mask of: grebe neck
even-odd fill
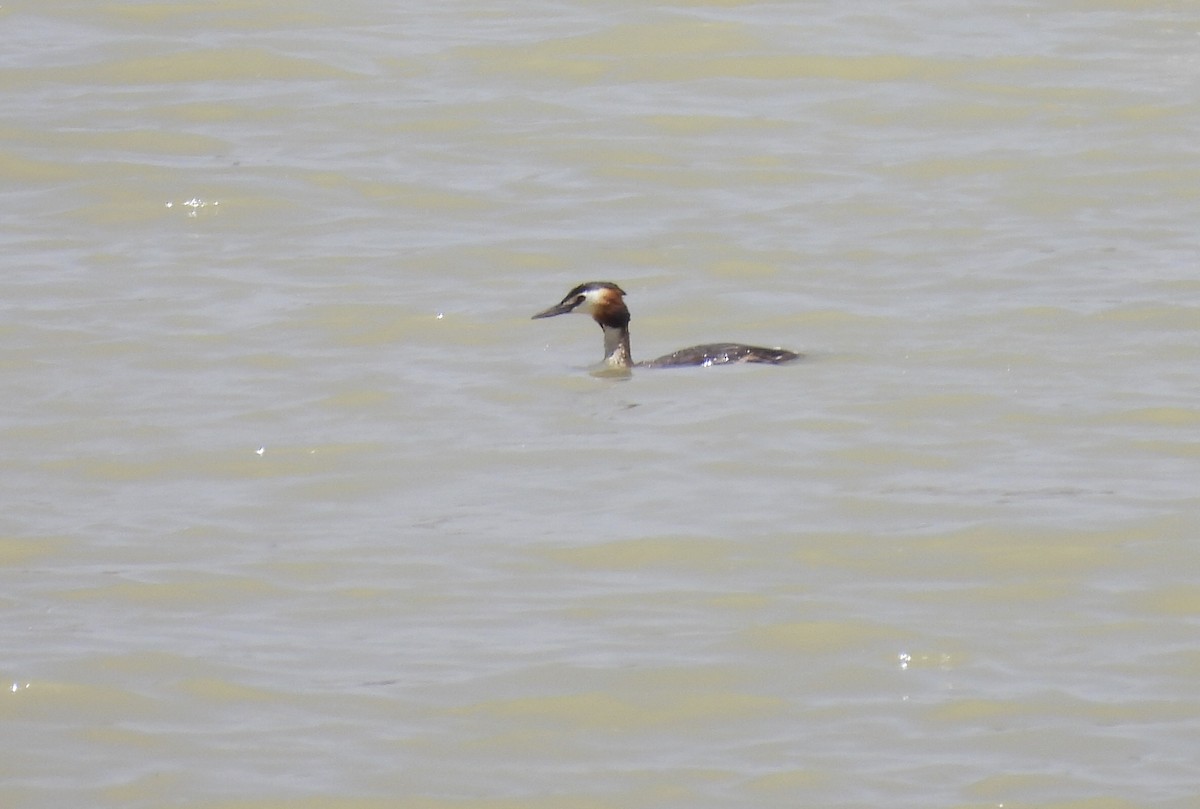
[[[629,368],[633,366],[630,347],[630,337],[627,325],[619,325],[600,323],[604,336],[604,364],[609,367],[616,368]]]

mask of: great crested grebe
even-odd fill
[[[629,329],[630,313],[623,300],[625,292],[612,282],[587,282],[574,288],[557,304],[534,315],[531,319],[541,319],[574,312],[590,315],[603,329],[605,355],[603,363],[610,368],[704,366],[737,363],[757,363],[778,364],[801,358],[801,354],[779,348],[770,348],[732,343],[718,343],[699,345],[683,349],[650,361],[635,363],[631,358]]]

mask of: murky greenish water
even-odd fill
[[[1200,552],[1200,146],[1200,9],[1185,3],[705,3],[320,3],[19,3],[0,6],[3,386],[0,426],[1,805],[17,807],[454,807],[1054,807],[1058,809],[1185,809],[1200,794]],[[592,377],[601,334],[583,318],[528,319],[585,280],[615,280],[629,292],[636,357],[719,339],[785,345],[809,356],[794,366],[642,371],[625,381]]]

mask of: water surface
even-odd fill
[[[796,3],[444,3],[428,9],[242,1],[217,4],[10,4],[0,8],[4,275],[0,560],[5,736],[0,798],[5,806],[697,807],[702,806],[1183,808],[1196,800],[1197,652],[1200,429],[1198,241],[1200,18],[1187,4],[877,3],[837,9]],[[644,371],[623,382],[587,373],[602,352],[599,330],[582,318],[528,319],[586,280],[614,280],[629,292],[636,358],[721,339],[786,346],[809,356],[794,366]]]

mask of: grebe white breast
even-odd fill
[[[629,329],[630,313],[622,298],[626,293],[616,284],[609,282],[587,282],[574,288],[557,304],[534,315],[531,319],[541,319],[574,312],[589,315],[601,326],[604,337],[604,364],[613,368],[703,366],[737,363],[756,363],[779,364],[800,358],[802,354],[779,348],[770,348],[732,343],[703,344],[682,349],[650,361],[635,363],[631,358]]]

